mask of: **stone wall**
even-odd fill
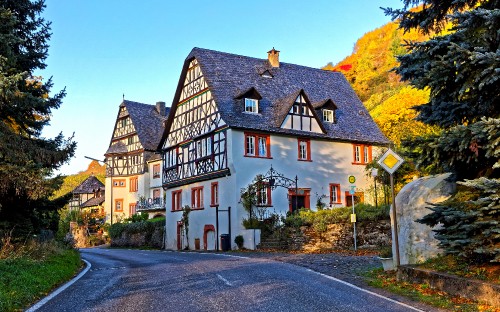
[[[147,229],[144,231],[139,231],[139,232],[125,228],[119,237],[111,238],[111,247],[146,247],[157,248],[159,249],[164,247],[164,239],[165,227],[163,222],[155,222],[148,225]]]
[[[313,227],[303,225],[300,229],[293,232],[288,239],[288,246],[290,250],[311,252],[330,249],[344,250],[353,249],[354,244],[353,233],[353,227],[352,223],[339,223],[328,225],[326,232],[322,233],[315,231]],[[358,248],[366,248],[384,246],[389,246],[391,243],[391,228],[389,220],[381,220],[377,221],[368,221],[356,223],[357,239],[357,244]]]

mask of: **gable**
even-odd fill
[[[303,93],[302,89],[295,99],[291,104],[287,114],[281,124],[281,128],[285,129],[305,131],[309,132],[318,133],[324,133],[326,132],[322,126],[321,122],[316,114],[314,109],[304,92]]]
[[[225,126],[220,114],[214,98],[198,62],[194,57],[185,64],[178,88],[172,107],[173,112],[170,115],[165,130],[164,138],[161,143],[163,148],[167,148],[217,130]]]
[[[125,146],[128,152],[139,150],[143,148],[143,147],[140,141],[135,127],[130,114],[123,102],[120,106],[119,111],[110,145],[111,146],[116,144],[120,141]]]

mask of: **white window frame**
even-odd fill
[[[308,142],[304,140],[300,140],[299,143],[299,159],[303,160],[307,160],[308,158],[307,152],[307,148]]]
[[[331,123],[335,122],[334,121],[334,111],[329,109],[324,109],[323,112],[323,121]]]
[[[247,137],[246,135],[246,155],[253,156],[255,156],[255,136],[248,135]]]
[[[258,156],[263,157],[267,157],[267,137],[258,137]]]
[[[257,99],[245,98],[245,112],[257,114],[258,112],[258,101]]]

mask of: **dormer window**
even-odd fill
[[[330,109],[323,109],[323,121],[325,122],[334,123],[335,121],[335,111]]]
[[[257,99],[245,98],[245,112],[258,114],[258,101]]]

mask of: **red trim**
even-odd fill
[[[204,226],[204,232],[203,236],[204,250],[206,250],[208,249],[207,236],[208,232],[212,231],[215,232],[215,227],[213,225],[209,224]],[[215,245],[214,248],[215,250]]]
[[[372,146],[368,145],[360,144],[353,144],[353,160],[352,164],[355,165],[365,165],[370,162],[372,161]],[[364,148],[367,147],[368,149],[368,162],[365,162],[364,159]],[[359,146],[360,149],[359,162],[356,161],[356,146]]]
[[[346,207],[352,206],[352,202],[350,205],[348,202],[350,200],[352,200],[352,196],[349,191],[345,191],[345,197]],[[359,203],[363,203],[364,201],[364,193],[362,192],[355,192],[354,196],[355,198],[358,197],[359,199]]]
[[[245,132],[244,135],[244,156],[246,157],[259,158],[268,158],[268,159],[272,158],[271,156],[271,152],[270,135],[266,134],[262,134],[249,132]],[[266,138],[266,156],[260,156],[258,155],[259,145],[259,138]],[[247,154],[247,137],[254,137],[254,155]]]
[[[114,211],[117,212],[123,212],[123,199],[115,199],[114,202]],[[120,209],[117,209],[117,203],[120,202]]]
[[[112,182],[113,187],[126,187],[126,179],[113,179]],[[119,185],[114,185],[114,182],[117,182],[118,184]],[[120,185],[120,182],[123,182],[123,185]]]
[[[182,195],[182,190],[178,190],[176,191],[172,191],[172,203],[171,207],[172,211],[182,211],[182,205],[181,201]]]
[[[304,198],[304,208],[306,209],[310,209],[310,189],[300,188],[298,188],[299,191],[303,191],[304,193],[301,195],[297,195],[299,196],[303,196]],[[288,191],[288,195],[290,199],[289,202],[289,211],[292,212],[292,201],[291,196],[295,196],[295,189],[289,189]]]
[[[129,180],[129,191],[132,192],[137,192],[138,190],[138,177],[131,177]]]
[[[341,204],[341,188],[340,184],[332,183],[329,184],[330,196],[330,204]],[[337,188],[337,201],[335,202],[333,202],[333,187],[336,186]]]
[[[203,186],[199,186],[201,187],[193,187],[191,190],[191,208],[196,210],[197,209],[203,209]],[[198,193],[199,202],[198,204],[200,205],[196,205],[196,193]]]
[[[132,215],[136,213],[136,203],[130,203],[129,206],[129,215]]]
[[[210,206],[213,207],[219,204],[219,193],[218,182],[212,182],[211,185],[211,202]],[[215,200],[215,192],[217,195],[217,200]],[[213,191],[216,190],[216,192]]]
[[[177,221],[177,249],[180,250],[182,249],[182,244],[181,240],[182,236],[181,234],[183,225],[182,221]]]
[[[311,144],[310,139],[303,139],[299,138],[297,139],[298,149],[298,160],[301,161],[312,161],[311,158]],[[300,143],[302,142],[306,142],[306,158],[301,158],[300,151]]]

